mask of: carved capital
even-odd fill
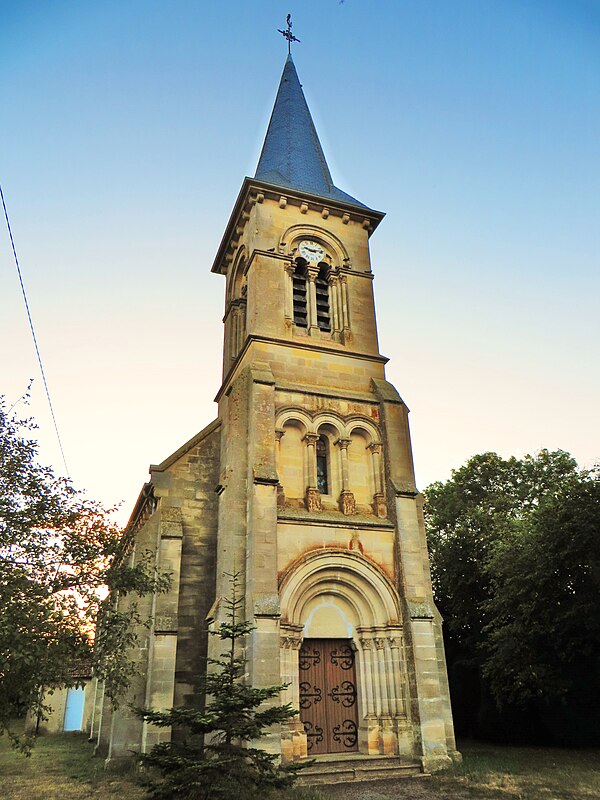
[[[383,638],[379,638],[379,637],[374,639],[375,645],[378,651],[379,650],[383,650],[385,645],[385,639]]]
[[[339,500],[340,510],[346,515],[351,515],[355,513],[356,509],[355,497],[352,492],[348,490],[345,490],[341,492]]]
[[[365,638],[361,638],[359,641],[362,648],[364,650],[370,651],[372,649],[373,641],[373,640]]]
[[[299,650],[301,646],[302,642],[300,635],[288,634],[286,633],[280,637],[280,647],[283,649]]]
[[[322,510],[321,496],[319,491],[315,488],[308,487],[306,491],[306,507],[308,511],[313,512]]]
[[[380,518],[387,518],[387,505],[385,501],[384,495],[381,493],[376,493],[373,497],[373,505],[376,516]]]
[[[340,450],[347,450],[347,449],[351,443],[351,439],[347,438],[339,438],[334,444],[340,448]]]
[[[277,441],[280,442],[283,437],[285,434],[285,430],[283,429],[276,429],[275,432],[275,436]]]
[[[316,445],[316,443],[319,439],[319,435],[315,433],[306,433],[303,438],[303,441],[305,441],[307,445],[312,446]]]
[[[380,443],[370,443],[372,444],[368,445],[368,449],[373,453],[381,454],[382,450],[382,444]]]
[[[277,488],[277,506],[278,510],[284,510],[286,503],[286,499],[284,489],[282,485],[278,483]]]

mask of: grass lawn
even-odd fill
[[[0,800],[111,800],[115,799],[140,800],[147,795],[129,776],[114,776],[104,772],[102,759],[92,758],[93,746],[89,744],[85,734],[44,735],[36,740],[31,756],[27,758],[13,750],[6,736],[0,737]]]
[[[502,747],[477,743],[462,743],[463,764],[428,778],[405,779],[400,781],[345,784],[329,787],[319,787],[318,791],[304,789],[288,793],[295,800],[387,800],[589,800],[600,798],[600,751]],[[92,747],[82,733],[39,737],[29,759],[12,750],[5,736],[0,739],[0,800],[142,800],[146,795],[133,774],[117,776],[104,773],[102,760],[91,758]]]

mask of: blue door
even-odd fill
[[[81,731],[82,727],[84,704],[84,687],[74,687],[68,689],[67,701],[66,706],[64,722],[64,731]]]

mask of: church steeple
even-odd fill
[[[284,68],[267,132],[255,175],[255,179],[286,188],[299,190],[327,199],[331,199],[365,208],[363,204],[334,185],[291,55],[288,55]]]

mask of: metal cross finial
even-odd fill
[[[291,18],[291,14],[288,14],[286,19],[287,25],[287,30],[278,29],[278,32],[280,32],[288,42],[288,54],[291,54],[291,41],[300,42],[300,40],[291,33],[292,23]]]

